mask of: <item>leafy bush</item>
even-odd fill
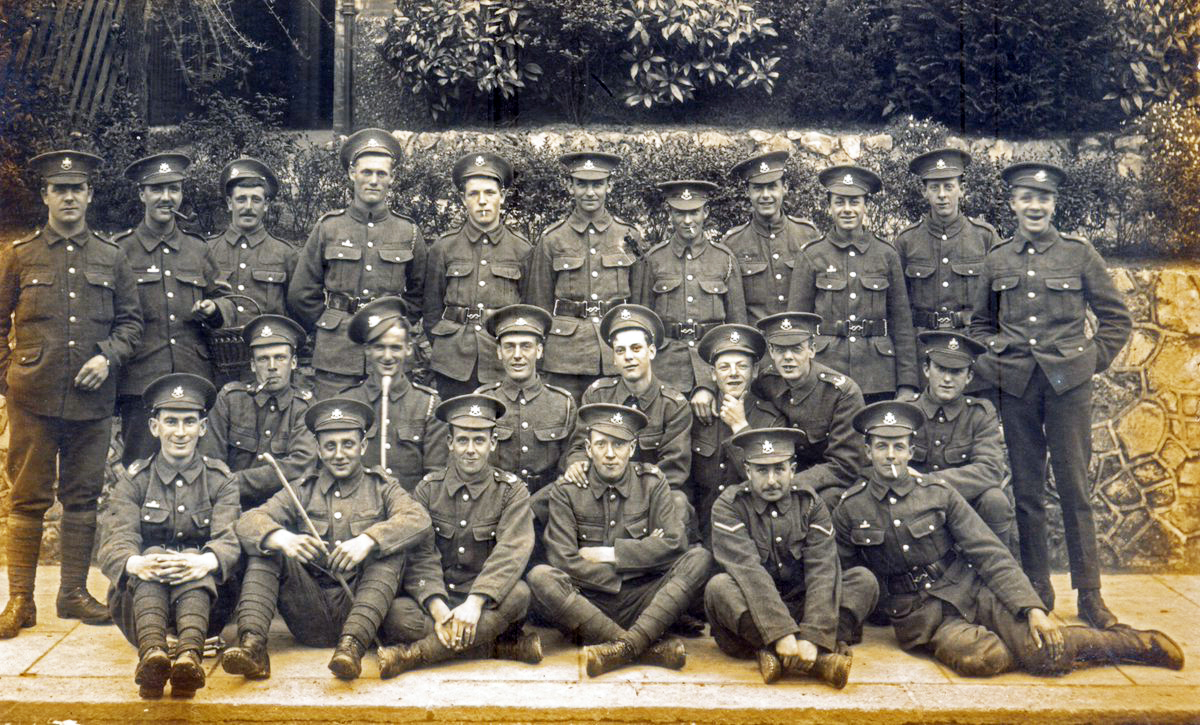
[[[573,123],[582,123],[593,115],[598,97],[596,89],[601,87],[607,95],[613,95],[609,84],[612,76],[619,73],[619,64],[613,49],[619,46],[623,36],[618,9],[623,0],[537,0],[532,20],[535,26],[530,30],[538,40],[528,49],[537,54],[542,66],[551,71],[537,88],[542,103],[558,108]]]
[[[1143,183],[1147,196],[1147,208],[1153,215],[1154,238],[1159,241],[1161,251],[1175,254],[1193,256],[1200,252],[1200,107],[1195,102],[1188,104],[1157,104],[1150,108],[1138,125],[1147,140],[1148,155]]]
[[[1180,102],[1200,94],[1200,7],[1192,0],[1119,0],[1115,5],[1114,32],[1117,37],[1111,82],[1114,88],[1105,98],[1118,101],[1123,112],[1128,116],[1136,115],[1153,101]]]

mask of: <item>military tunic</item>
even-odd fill
[[[347,337],[348,320],[362,303],[386,295],[402,296],[414,311],[411,320],[415,322],[416,312],[422,305],[427,247],[420,229],[414,221],[384,206],[372,210],[356,202],[346,209],[329,212],[318,221],[301,250],[287,292],[288,304],[298,320],[311,330],[315,327],[313,366],[317,370],[348,376],[363,376],[366,370],[363,349]]]
[[[819,334],[814,341],[817,361],[843,373],[853,375],[865,396],[894,393],[899,385],[917,389],[916,346],[908,297],[898,254],[890,244],[863,230],[848,239],[835,229],[807,247],[797,259],[789,294],[789,310],[818,313],[823,319]]]
[[[226,384],[219,393],[209,414],[206,435],[199,440],[199,450],[209,457],[222,461],[228,465],[239,488],[243,507],[249,509],[262,503],[282,488],[274,469],[263,459],[262,454],[268,453],[277,460],[285,476],[291,480],[301,477],[316,460],[317,454],[315,438],[305,425],[304,417],[314,397],[309,391],[292,385],[277,395],[263,390],[255,394],[253,386],[237,381]]]
[[[574,211],[543,232],[530,257],[528,285],[525,300],[552,313],[554,322],[546,338],[542,370],[553,373],[590,376],[611,375],[617,372],[612,362],[610,349],[599,333],[599,321],[612,306],[629,301],[633,295],[632,285],[642,263],[638,256],[643,241],[637,228],[606,212],[597,220],[587,220]]]
[[[410,382],[406,376],[401,375],[394,378],[389,390],[388,420],[389,425],[386,474],[395,478],[405,490],[411,493],[424,475],[428,472],[445,466],[447,458],[447,425],[435,417],[433,411],[442,400],[434,389]],[[368,447],[363,460],[370,465],[378,465],[380,458],[380,404],[382,389],[378,374],[373,370],[363,383],[343,391],[340,395],[366,404],[376,411],[376,421],[367,433]]]
[[[706,331],[716,325],[726,323],[746,323],[747,317],[741,274],[733,252],[722,244],[701,241],[690,247],[675,235],[647,251],[635,302],[656,311],[664,325],[667,337],[653,362],[654,374],[665,383],[689,396],[698,384],[711,387],[711,367],[700,358],[696,347]]]
[[[575,431],[577,418],[574,398],[566,390],[544,383],[536,376],[527,387],[519,388],[507,379],[482,386],[475,392],[490,395],[502,401],[506,407],[504,415],[498,420],[495,428],[498,444],[491,457],[493,465],[499,470],[515,472],[527,485],[531,492],[536,492],[556,479],[562,473],[572,435]]]
[[[257,306],[246,304],[244,300],[236,300],[238,316],[226,325],[240,327],[259,314],[289,315],[286,305],[287,285],[296,265],[297,251],[292,245],[273,236],[263,227],[247,236],[232,225],[222,233],[208,240],[220,270],[219,279],[229,284],[233,293],[252,298]]]
[[[790,281],[796,258],[805,246],[820,237],[819,230],[809,221],[782,214],[774,224],[768,224],[755,214],[749,221],[728,231],[721,242],[734,253],[741,273],[749,323],[753,324],[764,317],[787,310]]]

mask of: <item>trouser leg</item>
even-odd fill
[[[1055,481],[1061,507],[1073,589],[1095,589],[1100,587],[1099,555],[1093,514],[1090,501],[1091,486],[1088,474],[1088,466],[1091,454],[1091,382],[1088,381],[1060,395],[1047,391],[1046,396],[1046,434]]]
[[[990,676],[1013,670],[1017,664],[1012,653],[1000,636],[983,625],[971,623],[955,613],[946,617],[936,631],[929,645],[934,657],[957,673],[964,676]]]
[[[650,644],[654,643],[679,616],[688,609],[690,602],[701,590],[708,578],[712,563],[712,556],[706,549],[695,547],[686,551],[667,572],[661,585],[629,629],[625,638],[633,645],[635,654],[641,654]]]
[[[585,643],[594,643],[614,640],[625,633],[624,629],[579,592],[566,573],[547,565],[536,565],[525,578],[530,588],[532,606],[543,618],[552,623],[567,635],[575,637]]]
[[[135,579],[131,581],[135,637],[140,657],[148,650],[157,647],[165,650],[170,602],[168,585]]]
[[[855,645],[861,641],[863,623],[875,608],[879,598],[880,589],[877,578],[869,569],[859,566],[844,570],[841,575],[841,590],[836,641]]]
[[[281,565],[281,557],[249,556],[242,582],[241,593],[235,613],[239,636],[251,634],[266,638],[276,610],[280,589]]]
[[[122,464],[127,467],[135,461],[152,456],[157,451],[157,440],[150,433],[148,423],[150,415],[140,396],[124,395],[118,397],[117,407],[121,422],[121,431],[124,447],[121,459]]]
[[[19,596],[33,597],[37,564],[39,556],[43,530],[43,519],[39,514],[36,518],[14,512],[8,516],[7,549],[7,559],[9,590],[10,599]]]
[[[378,630],[379,639],[386,645],[414,642],[433,632],[433,620],[415,600],[406,596],[400,596],[393,600]]]
[[[278,600],[279,611],[298,642],[311,647],[331,647],[335,645],[352,605],[352,598],[339,587],[325,588],[300,562],[281,556],[282,572]]]
[[[192,588],[178,595],[174,600],[176,629],[179,645],[179,652],[192,651],[198,653],[202,652],[207,632],[212,599],[210,593],[202,588]]]
[[[1017,397],[1002,392],[1000,409],[1006,446],[1010,455],[1013,493],[1016,501],[1016,518],[1020,541],[1020,557],[1023,569],[1032,580],[1049,581],[1048,533],[1046,523],[1045,500],[1047,443],[1043,426],[1043,404],[1041,387],[1035,382],[1039,376],[1035,373],[1023,396]]]
[[[341,630],[341,634],[354,636],[364,647],[370,645],[374,640],[381,623],[395,600],[400,578],[403,572],[404,560],[403,555],[398,555],[376,560],[369,560],[364,567],[356,587],[352,605]]]
[[[752,622],[744,622],[743,617],[749,618],[749,607],[744,593],[729,574],[721,573],[712,577],[705,587],[704,596],[705,609],[711,634],[719,649],[729,656],[742,659],[753,658],[755,651],[767,645]]]
[[[975,510],[1001,542],[1013,551],[1015,534],[1013,527],[1015,520],[1015,511],[1004,489],[998,488],[988,488],[975,498],[971,503]],[[1013,553],[1019,554],[1019,550]]]

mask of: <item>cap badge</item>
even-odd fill
[[[936,163],[936,169],[945,169],[947,165],[944,159],[939,158]]]
[[[759,167],[760,173],[766,173],[770,171],[770,166],[767,161],[762,161]]]
[[[1034,179],[1040,182],[1044,182],[1047,178],[1047,173],[1043,170],[1038,170],[1034,175]]]
[[[175,399],[179,399],[184,397],[184,391],[182,386],[176,386],[171,392],[171,397]]]
[[[168,173],[172,171],[170,164],[166,162],[160,163],[159,170],[158,168],[159,173]]]
[[[843,183],[846,185],[854,185],[854,179],[852,174],[847,173],[843,178]]]
[[[960,345],[956,338],[951,338],[947,344],[947,348],[951,350],[955,350],[959,349]]]
[[[478,417],[483,415],[480,405],[472,405],[468,411],[468,415]]]
[[[65,170],[71,169],[73,164],[69,157],[64,157],[61,162],[61,168]]]
[[[740,334],[736,331],[732,331],[729,336],[729,341],[732,343],[737,343],[740,339]]]
[[[372,148],[379,147],[381,144],[376,138],[372,137],[367,140],[365,147]]]
[[[584,164],[582,168],[591,170],[595,168],[595,165],[591,159],[587,159]]]
[[[631,312],[627,309],[622,309],[619,316],[623,320],[627,320],[631,318]]]
[[[374,327],[378,325],[381,321],[381,317],[378,315],[372,315],[368,317],[367,322],[369,327]]]
[[[274,333],[272,329],[269,325],[264,325],[260,333],[260,337],[271,337]]]
[[[243,171],[240,167],[236,166],[232,166],[230,170],[230,177],[235,178],[241,175]]]
[[[485,162],[484,158],[481,154],[475,157],[474,164],[477,166],[483,166]]]
[[[523,317],[518,317],[514,322],[515,325],[524,326],[528,325],[527,320]]]
[[[793,325],[790,318],[785,318],[780,324],[780,328],[784,330],[789,330],[793,329]]]
[[[684,200],[688,200],[692,199],[692,194],[690,189],[684,189],[680,195],[680,198]]]
[[[897,419],[893,412],[889,411],[883,416],[882,422],[887,425],[892,425],[897,423]]]
[[[334,408],[330,414],[330,419],[339,420],[345,417],[344,414],[340,408]]]
[[[610,419],[611,423],[619,425],[623,423],[623,417],[621,413],[617,411]]]
[[[774,453],[775,449],[771,441],[769,440],[763,440],[761,448],[761,452],[765,454]]]

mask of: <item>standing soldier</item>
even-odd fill
[[[510,162],[495,154],[482,152],[465,155],[454,164],[452,176],[467,213],[466,221],[461,227],[445,234],[432,245],[427,270],[424,305],[424,326],[431,338],[432,352],[431,366],[437,375],[437,387],[444,398],[474,392],[480,384],[500,380],[503,373],[495,351],[495,341],[484,330],[485,319],[498,308],[521,302],[525,292],[526,272],[531,246],[527,240],[504,224],[502,215],[506,192],[514,179]]]
[[[410,381],[406,373],[406,363],[412,355],[412,328],[405,314],[406,305],[401,298],[388,295],[363,306],[350,320],[348,333],[351,340],[367,349],[368,376],[365,381],[342,392],[341,396],[363,402],[376,412],[375,424],[367,431],[366,465],[383,465],[387,474],[396,478],[405,491],[411,493],[425,473],[446,466],[446,425],[435,417],[435,410],[441,401],[435,389]],[[387,395],[386,411],[383,403],[385,388]],[[381,458],[381,444],[386,455]]]
[[[638,229],[609,213],[605,203],[612,188],[611,176],[622,158],[613,154],[589,151],[564,154],[559,160],[568,173],[566,187],[573,200],[572,212],[543,232],[531,255],[526,301],[553,313],[553,324],[545,341],[545,358],[543,366],[549,381],[569,390],[578,400],[587,386],[598,376],[616,374],[606,343],[599,334],[599,321],[613,306],[630,301],[643,240]]]
[[[764,317],[786,310],[791,276],[795,259],[806,245],[821,236],[812,222],[787,215],[782,207],[789,189],[783,178],[786,163],[790,155],[788,151],[772,151],[743,160],[732,167],[729,174],[744,181],[752,213],[748,222],[729,230],[722,241],[735,255],[741,274],[749,322],[753,324]]]
[[[348,208],[327,213],[316,224],[301,251],[288,290],[288,304],[300,321],[309,329],[315,328],[313,360],[317,398],[326,398],[364,378],[366,366],[362,350],[347,337],[346,322],[363,305],[380,296],[397,295],[404,298],[412,312],[420,311],[423,295],[427,249],[420,227],[411,219],[395,212],[387,204],[396,166],[404,150],[389,132],[371,127],[350,135],[341,145],[340,158],[353,189],[353,201]]]
[[[65,150],[38,155],[29,162],[42,178],[41,197],[49,213],[45,228],[0,249],[0,392],[5,396],[10,426],[6,473],[11,483],[7,538],[9,601],[0,616],[0,639],[15,637],[21,628],[35,626],[34,586],[45,515],[56,495],[63,505],[61,575],[56,614],[97,624],[109,622],[108,610],[86,591],[86,580],[95,534],[97,501],[103,481],[116,392],[116,369],[128,360],[142,334],[142,318],[132,274],[124,251],[87,227],[86,212],[94,194],[89,176],[103,161],[89,153]]]
[[[921,179],[923,194],[931,209],[921,220],[900,232],[894,241],[905,275],[915,331],[919,332],[932,330],[965,332],[970,320],[970,305],[977,293],[985,255],[999,240],[996,230],[984,220],[970,218],[961,212],[961,202],[964,197],[962,177],[972,158],[965,151],[944,148],[925,153],[913,159],[909,166],[910,171]],[[973,393],[990,388],[985,380],[976,376],[969,385],[966,392]],[[924,358],[918,349],[918,362]]]
[[[528,490],[519,477],[494,467],[488,460],[496,445],[494,431],[505,405],[490,396],[473,394],[447,400],[438,407],[437,416],[449,426],[450,458],[447,468],[428,474],[418,486],[414,497],[431,513],[437,546],[422,546],[422,553],[414,554],[406,580],[418,579],[418,591],[396,607],[399,616],[389,616],[389,624],[403,620],[400,637],[410,643],[379,649],[381,678],[387,679],[412,669],[459,657],[498,657],[536,664],[543,658],[538,634],[520,634],[530,600],[529,588],[522,578],[535,542]]]
[[[117,384],[117,405],[124,442],[123,465],[152,455],[158,446],[148,429],[149,413],[141,395],[149,383],[168,372],[188,372],[212,381],[214,373],[203,331],[205,325],[215,327],[235,318],[235,305],[224,297],[229,288],[219,281],[220,273],[213,251],[202,238],[179,229],[176,218],[183,199],[182,183],[191,160],[181,153],[162,153],[135,161],[125,169],[125,176],[136,184],[145,215],[138,226],[115,238],[129,260],[137,286],[145,327],[141,342],[127,365],[121,369]]]
[[[1098,252],[1083,238],[1060,234],[1052,223],[1059,185],[1065,180],[1065,172],[1049,163],[1023,162],[1006,167],[1002,177],[1011,186],[1010,205],[1019,221],[1016,234],[989,251],[974,304],[970,334],[989,348],[978,360],[978,373],[1000,389],[1000,410],[1012,471],[1022,565],[1048,609],[1053,609],[1054,596],[1049,577],[1045,500],[1047,450],[1061,504],[1073,588],[1078,589],[1078,614],[1093,626],[1107,628],[1118,623],[1100,596],[1100,565],[1089,493],[1088,467],[1091,451],[1092,376],[1108,367],[1130,336],[1132,320]],[[1089,308],[1097,318],[1091,338],[1084,333]]]
[[[273,455],[288,478],[299,478],[316,461],[316,442],[304,423],[304,417],[312,401],[312,393],[294,383],[292,378],[296,365],[296,351],[304,339],[304,330],[290,318],[277,315],[262,315],[251,320],[243,329],[242,336],[250,351],[251,367],[255,377],[254,384],[236,381],[226,384],[217,395],[208,417],[207,434],[200,439],[200,452],[225,463],[229,467],[240,490],[242,506],[247,509],[260,505],[281,488],[272,466],[265,462],[263,454]]]
[[[789,296],[789,310],[818,313],[823,319],[815,345],[817,361],[841,373],[853,375],[868,402],[896,396],[905,399],[915,398],[918,391],[915,340],[908,298],[898,255],[894,248],[865,228],[868,195],[881,191],[883,183],[872,170],[855,166],[835,166],[820,172],[819,181],[827,190],[828,210],[834,224],[829,232],[806,248],[797,258]]]

